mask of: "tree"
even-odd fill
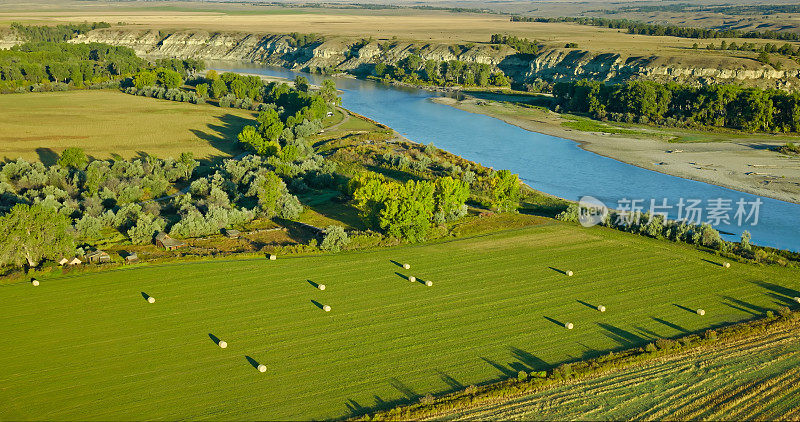
[[[494,174],[491,182],[492,190],[492,205],[500,211],[507,211],[516,210],[520,197],[520,183],[517,175],[513,174],[508,170],[500,170]]]
[[[337,89],[334,81],[330,79],[326,79],[322,84],[319,94],[328,104],[338,105],[342,102],[338,94]]]
[[[174,70],[162,68],[157,68],[156,71],[157,80],[158,84],[168,89],[173,89],[178,87],[184,83],[180,74]]]
[[[273,108],[260,112],[256,120],[260,123],[258,129],[261,136],[265,139],[273,141],[277,141],[285,126],[277,112]]]
[[[389,192],[383,204],[379,217],[380,227],[390,236],[400,238],[412,243],[424,241],[427,237],[430,231],[434,208],[433,194],[434,188],[433,183],[426,181],[417,182],[410,180],[404,185],[394,184],[388,188]]]
[[[348,244],[350,240],[344,228],[337,225],[331,225],[325,228],[323,240],[320,245],[320,249],[336,253],[340,251],[342,247]]]
[[[211,97],[217,99],[223,97],[227,92],[227,87],[224,81],[218,78],[212,80],[210,87],[210,91]]]
[[[278,213],[278,203],[279,199],[284,193],[288,193],[286,186],[282,179],[273,172],[267,172],[257,178],[254,182],[256,194],[258,200],[258,204],[262,212],[268,217],[275,217]]]
[[[198,84],[195,88],[196,93],[199,97],[204,98],[208,96],[208,92],[209,86],[207,83],[201,83],[203,84]]]
[[[360,211],[360,215],[367,226],[376,229],[380,227],[379,215],[384,205],[384,202],[389,194],[389,188],[390,184],[379,174],[370,172],[364,172],[351,179],[348,185],[349,191],[353,193],[353,197],[356,202],[356,206]]]
[[[469,196],[469,188],[463,181],[454,179],[448,176],[436,180],[434,194],[435,210],[439,220],[444,221],[451,221],[463,216],[466,211],[465,202]]]
[[[64,150],[61,155],[57,162],[61,167],[82,170],[85,168],[88,161],[88,159],[84,151],[80,148],[75,147],[71,147]]]
[[[299,91],[304,92],[308,92],[310,87],[309,83],[306,77],[298,75],[295,79],[294,82],[295,88]]]
[[[751,250],[751,235],[748,230],[744,230],[741,235],[741,245],[744,250]]]
[[[163,219],[155,217],[149,214],[140,214],[134,226],[129,229],[127,233],[133,244],[148,244],[152,242],[154,235],[164,229],[164,223]]]
[[[133,82],[134,86],[138,89],[142,89],[149,86],[153,86],[156,82],[157,78],[156,74],[150,71],[140,71],[134,78]]]
[[[71,223],[69,218],[58,213],[53,209],[37,205],[17,204],[12,208],[10,212],[0,218],[0,265],[9,265],[21,266],[25,264],[32,268],[37,266],[44,258],[53,260],[73,254],[75,250],[74,238],[71,232]]]

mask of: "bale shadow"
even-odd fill
[[[320,284],[317,283],[311,280],[307,280],[309,279],[305,280],[316,289],[319,289]]]
[[[245,357],[246,359],[250,364],[252,366],[256,369],[258,369],[259,363],[255,359],[251,357],[246,355]]]
[[[312,299],[311,302],[317,307],[322,310],[324,310],[324,305],[317,301]]]
[[[144,292],[140,292],[142,297],[143,297],[146,302],[151,296]]]
[[[396,275],[401,278],[405,279],[406,281],[410,281],[410,276],[407,276],[401,273],[397,272],[395,272]]]
[[[564,322],[561,322],[555,319],[545,316],[544,317],[545,319],[563,328],[565,324]]]
[[[566,271],[550,266],[548,268],[559,273],[563,275],[566,275]]]
[[[403,266],[404,265],[399,262],[394,260],[390,260],[390,262],[398,267],[402,268]]]
[[[219,345],[220,341],[221,341],[218,337],[211,333],[208,333],[209,338],[217,345]]]
[[[707,259],[703,259],[701,260],[711,264],[721,267],[723,267],[723,264],[718,262]]]
[[[673,303],[673,307],[674,306],[681,309],[691,313],[695,314],[698,312],[694,309],[693,309],[683,306],[679,304]]]
[[[594,310],[597,310],[597,306],[591,304],[587,302],[580,300],[575,300],[579,303],[585,306]]]

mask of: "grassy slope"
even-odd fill
[[[766,333],[760,332],[735,341],[713,344],[665,358],[640,366],[636,366],[587,380],[567,384],[521,397],[485,405],[439,417],[443,420],[578,420],[695,420],[774,420],[778,419],[795,420],[800,414],[800,385],[796,383],[800,370],[800,324],[794,324]]]
[[[15,159],[19,157],[47,162],[52,162],[63,149],[75,146],[83,148],[87,153],[98,158],[109,158],[113,153],[128,158],[143,152],[160,157],[178,157],[182,152],[192,151],[198,159],[232,155],[239,152],[236,136],[244,125],[253,123],[254,112],[235,109],[223,109],[208,105],[203,106],[134,96],[112,91],[88,91],[18,94],[0,96],[0,158]]]
[[[785,303],[797,293],[797,270],[735,264],[727,270],[706,261],[710,255],[681,246],[599,228],[589,229],[554,223],[445,243],[315,257],[202,262],[144,267],[43,280],[38,288],[24,282],[0,286],[5,309],[0,316],[0,419],[265,419],[334,418],[472,384],[488,381],[520,369],[541,368],[566,360],[595,355],[598,351],[641,344],[657,336],[671,336],[721,323],[737,321]],[[433,280],[433,288],[408,282],[397,273]],[[257,372],[245,356],[270,368],[265,375]],[[216,347],[209,333],[229,342],[226,350]],[[577,301],[608,306],[604,315]],[[406,272],[390,261],[410,262],[413,268]],[[314,305],[314,300],[334,308],[327,314]],[[325,292],[315,289],[307,280],[327,284]],[[550,267],[576,271],[570,279]],[[576,324],[570,332],[550,320]],[[140,292],[156,297],[156,304],[147,304]],[[708,312],[703,318],[690,311],[700,306]]]

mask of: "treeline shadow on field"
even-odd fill
[[[238,144],[238,135],[245,126],[255,124],[254,120],[230,114],[224,114],[216,117],[218,124],[207,124],[208,131],[193,129],[189,130],[200,139],[204,140],[211,146],[225,154],[235,155],[241,151]]]

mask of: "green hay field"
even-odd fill
[[[144,152],[162,158],[177,157],[183,152],[192,151],[199,160],[232,156],[241,152],[236,137],[244,126],[254,123],[255,113],[251,111],[185,103],[134,96],[111,90],[87,90],[78,91],[0,95],[0,159],[15,159],[20,157],[52,164],[63,150],[69,147],[82,147],[89,155],[99,158],[110,158],[114,153],[128,159]]]
[[[543,369],[560,362],[596,355],[602,351],[644,344],[656,337],[668,337],[745,319],[789,303],[798,294],[798,270],[737,264],[723,270],[715,256],[688,247],[599,228],[587,229],[556,223],[441,243],[310,257],[212,261],[144,266],[103,272],[54,276],[43,280],[37,288],[26,282],[0,285],[3,308],[0,319],[0,420],[218,419],[329,419],[347,416],[515,374],[520,370]],[[433,281],[433,288],[405,280],[405,275]],[[227,341],[228,348],[220,349],[210,336]],[[559,324],[569,321],[576,325],[571,332]],[[317,290],[311,282],[328,285],[326,291]],[[600,313],[590,306],[605,305],[608,312]],[[697,307],[707,310],[703,318],[693,312]],[[408,272],[393,262],[412,264]],[[256,371],[257,364],[267,365],[267,373]],[[564,276],[559,270],[573,270],[574,277]],[[331,305],[332,312],[322,312],[321,305]],[[142,293],[157,299],[149,305]]]

